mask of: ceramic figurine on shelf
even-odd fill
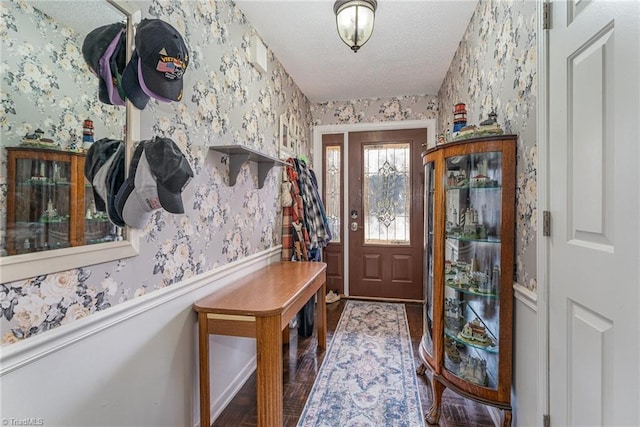
[[[83,122],[83,149],[88,150],[94,142],[94,131],[93,121],[89,119],[85,119]]]
[[[69,151],[73,151],[76,152],[80,151],[80,147],[78,146],[77,139],[78,139],[76,134],[74,130],[72,133],[70,138]]]
[[[487,126],[497,124],[497,114],[494,109],[489,114],[487,120],[481,122],[480,125],[483,126]]]
[[[489,114],[488,119],[481,122],[478,131],[480,135],[478,136],[493,135],[502,134],[503,132],[500,126],[497,122],[497,113],[493,109]]]
[[[467,114],[466,107],[464,103],[457,103],[454,107],[454,125],[453,130],[454,134],[456,133],[466,126],[467,122]]]
[[[494,294],[498,294],[500,286],[500,269],[499,265],[495,265],[493,268],[491,282],[490,292]]]
[[[32,146],[46,148],[52,148],[56,149],[60,147],[52,139],[43,137],[44,131],[38,128],[31,134],[26,134],[22,139],[21,145]]]
[[[53,218],[57,216],[57,210],[54,208],[53,203],[51,199],[49,199],[47,204],[47,208],[44,212],[43,217],[48,218]]]
[[[487,369],[486,361],[484,359],[473,357],[463,358],[461,363],[458,375],[462,378],[468,381],[482,386],[486,386],[488,381],[487,373],[486,369]]]

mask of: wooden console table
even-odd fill
[[[326,264],[317,262],[279,262],[271,264],[240,279],[236,282],[194,303],[193,308],[198,313],[200,397],[200,427],[211,426],[210,406],[209,334],[256,338],[257,364],[257,403],[258,427],[280,427],[283,422],[283,359],[282,355],[283,333],[289,322],[316,293],[318,314],[316,318],[318,347],[326,348]]]

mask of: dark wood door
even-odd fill
[[[348,217],[349,235],[349,295],[376,298],[422,300],[423,216],[423,174],[420,155],[427,138],[427,129],[405,130],[359,132],[349,133],[349,164],[346,170],[349,175]]]

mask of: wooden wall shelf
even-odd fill
[[[248,161],[256,162],[258,165],[258,189],[262,188],[267,175],[273,166],[286,166],[290,164],[274,157],[269,156],[247,147],[240,145],[225,145],[223,146],[215,146],[209,147],[210,149],[227,155],[229,159],[229,186],[234,186],[239,172],[244,163]]]

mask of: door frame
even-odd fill
[[[537,406],[536,414],[542,426],[545,420],[550,414],[549,363],[549,278],[548,267],[549,263],[550,239],[543,235],[544,212],[549,210],[549,175],[550,171],[548,166],[549,138],[549,107],[548,80],[549,76],[548,59],[549,51],[548,30],[544,29],[545,4],[550,7],[549,0],[537,0],[537,21],[536,25],[537,41],[537,79],[538,83],[536,112],[537,116],[536,130],[537,146],[537,224],[536,241],[537,239],[536,260],[537,292],[534,296],[534,300],[537,317],[537,359],[538,363]],[[518,298],[517,292],[513,294]]]
[[[317,176],[318,186],[322,185],[323,180],[322,155],[322,134],[343,133],[343,154],[344,158],[343,162],[345,169],[349,163],[348,150],[348,133],[352,132],[371,131],[398,130],[422,128],[427,128],[427,143],[428,147],[433,147],[436,143],[436,119],[426,119],[422,120],[411,120],[388,122],[327,125],[313,126],[313,159],[317,159],[313,168]],[[343,254],[344,272],[343,283],[345,296],[349,296],[348,277],[349,279],[349,268],[348,249],[349,239],[348,226],[349,222],[347,208],[343,213],[342,223],[344,239],[343,238],[344,249]],[[344,191],[343,198],[343,206],[348,206],[348,191]],[[348,174],[344,173],[344,188],[348,190]],[[322,195],[323,188],[320,187],[319,191]]]

